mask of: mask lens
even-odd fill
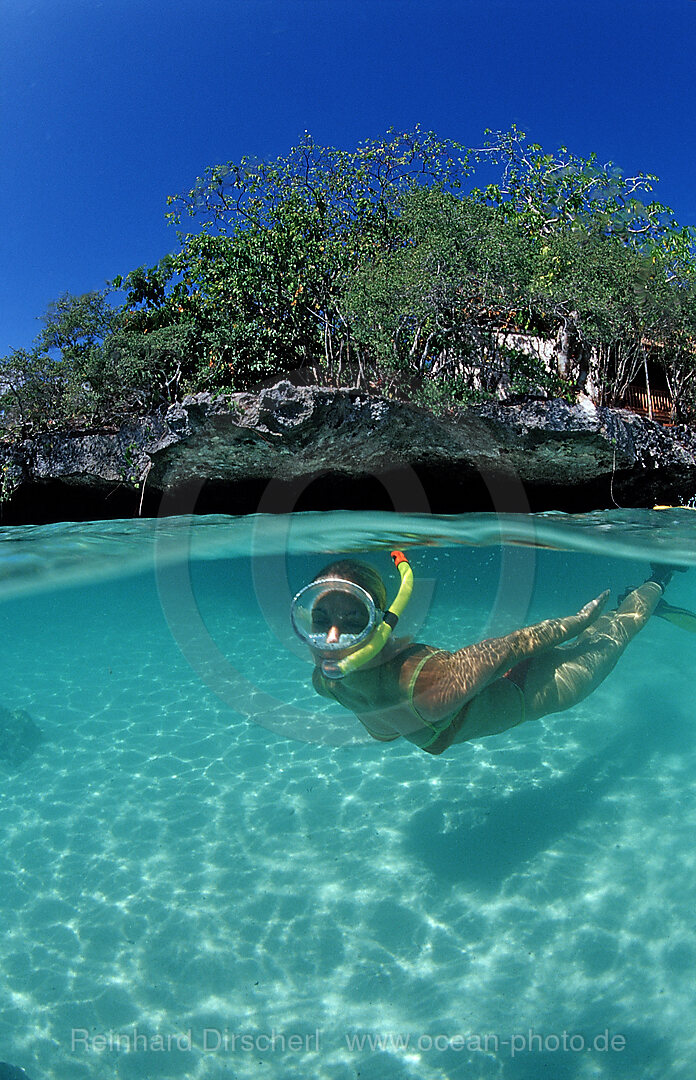
[[[300,638],[313,648],[325,652],[351,651],[363,643],[372,633],[379,619],[372,597],[358,585],[341,579],[325,579],[311,584],[300,591],[292,602],[291,617],[293,628]]]

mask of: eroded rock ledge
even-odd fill
[[[129,423],[115,433],[50,433],[0,450],[6,495],[14,486],[12,497],[3,504],[4,523],[124,517],[142,513],[284,512],[296,509],[394,509],[405,512],[461,513],[472,510],[523,511],[545,509],[580,511],[614,506],[650,506],[657,502],[677,502],[696,493],[696,435],[686,426],[667,428],[622,410],[595,407],[588,399],[572,406],[559,400],[472,406],[441,420],[410,404],[371,396],[361,391],[296,386],[284,381],[258,392],[216,398],[200,393],[158,414]]]

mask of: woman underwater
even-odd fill
[[[310,648],[315,662],[312,682],[316,691],[352,711],[375,740],[390,741],[402,736],[430,754],[442,754],[450,745],[502,733],[524,722],[571,708],[596,689],[612,670],[630,641],[645,625],[659,604],[674,568],[654,568],[650,578],[625,596],[616,609],[603,614],[609,594],[608,590],[571,616],[552,619],[451,652],[390,636],[410,596],[414,576],[402,552],[391,553],[401,578],[399,593],[389,607],[382,577],[369,565],[352,558],[331,563],[293,599],[291,615],[294,630]]]

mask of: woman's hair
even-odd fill
[[[316,581],[328,578],[340,578],[351,581],[361,587],[370,594],[378,610],[382,611],[386,610],[387,604],[386,588],[379,574],[372,566],[359,560],[345,559],[330,564],[317,574],[314,579]]]

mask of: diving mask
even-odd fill
[[[331,578],[314,581],[300,591],[293,600],[291,608],[291,619],[294,630],[303,641],[323,656],[319,667],[326,678],[338,679],[362,667],[379,654],[387,642],[410,598],[413,586],[413,574],[405,554],[395,550],[391,555],[400,576],[400,585],[396,596],[385,612],[378,611],[371,595],[359,585],[345,579]]]
[[[382,613],[377,611],[374,601],[370,594],[359,585],[341,578],[328,578],[313,582],[303,588],[292,601],[291,618],[293,628],[299,637],[313,649],[334,656],[339,653],[348,654],[361,646],[371,635],[381,619]]]

